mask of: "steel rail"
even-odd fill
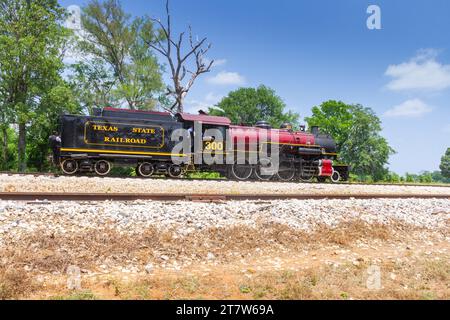
[[[450,199],[450,194],[395,194],[391,193],[387,194],[376,193],[348,194],[226,194],[206,194],[184,193],[82,193],[63,193],[41,192],[0,192],[0,200],[27,201],[124,201],[144,200],[163,201],[203,201],[208,202],[236,200],[286,200],[290,199],[309,200],[332,199],[406,199],[410,198],[421,199],[428,199],[432,198],[439,199]]]

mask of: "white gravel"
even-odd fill
[[[395,220],[415,226],[429,228],[434,230],[447,228],[450,217],[450,200],[442,199],[383,199],[365,200],[355,199],[353,200],[300,200],[278,201],[232,201],[224,203],[168,202],[135,201],[131,202],[56,202],[48,204],[31,204],[9,201],[0,201],[0,244],[6,241],[19,238],[37,230],[44,230],[62,234],[92,229],[113,228],[125,233],[136,234],[146,228],[154,226],[162,230],[171,229],[181,235],[210,227],[224,227],[238,225],[254,226],[256,222],[267,223],[276,222],[306,231],[313,230],[318,223],[333,226],[340,222],[361,219],[370,222],[390,223]]]
[[[20,176],[16,175],[10,176],[2,174],[0,178],[0,192],[77,192],[100,193],[193,193],[214,194],[224,193],[239,194],[267,194],[271,193],[288,194],[294,193],[299,194],[309,193],[330,194],[334,193],[351,194],[358,193],[395,194],[413,194],[417,193],[424,194],[446,194],[450,196],[450,187],[410,186],[357,185],[305,183],[254,182],[220,181],[192,181],[169,179],[134,179],[83,177]]]

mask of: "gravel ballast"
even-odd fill
[[[52,231],[58,234],[81,232],[94,229],[112,228],[124,233],[135,234],[154,226],[160,230],[172,230],[181,235],[212,227],[224,227],[240,225],[253,226],[257,223],[279,223],[298,230],[311,231],[318,225],[335,226],[342,222],[361,220],[371,223],[389,224],[395,222],[436,230],[446,228],[449,222],[450,200],[442,199],[376,199],[370,200],[350,199],[348,200],[324,200],[232,201],[221,203],[202,203],[181,201],[175,202],[136,201],[128,202],[59,202],[44,204],[34,204],[23,202],[0,201],[0,240],[16,239],[38,230]]]
[[[222,194],[222,193],[235,194],[358,194],[423,194],[450,195],[450,187],[425,186],[367,185],[326,184],[310,183],[253,182],[223,181],[196,181],[169,179],[148,179],[81,177],[22,176],[16,175],[11,176],[3,174],[0,178],[0,192],[70,192],[93,193],[152,193],[156,194],[173,193]]]

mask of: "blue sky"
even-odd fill
[[[214,104],[230,91],[242,86],[256,86],[264,84],[274,89],[285,101],[289,109],[299,113],[302,119],[310,114],[311,107],[329,99],[341,100],[348,103],[358,103],[372,108],[382,120],[383,134],[397,152],[390,160],[389,169],[399,173],[438,170],[440,158],[450,144],[450,11],[450,0],[398,0],[394,1],[334,0],[299,1],[231,0],[171,0],[171,8],[175,31],[183,31],[188,24],[192,25],[194,34],[200,37],[207,36],[213,45],[208,57],[219,60],[212,72],[200,78],[187,97],[187,109],[193,111]],[[164,0],[143,1],[123,0],[122,5],[133,15],[147,15],[164,18]],[[368,30],[366,20],[370,15],[366,11],[371,4],[381,7],[381,30]],[[88,1],[70,0],[59,0],[63,6],[82,5]]]

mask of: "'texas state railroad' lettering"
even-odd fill
[[[148,148],[162,148],[164,145],[164,128],[160,126],[149,126],[142,124],[102,122],[91,122],[87,121],[85,125],[84,140],[86,144],[109,146],[124,146]]]

